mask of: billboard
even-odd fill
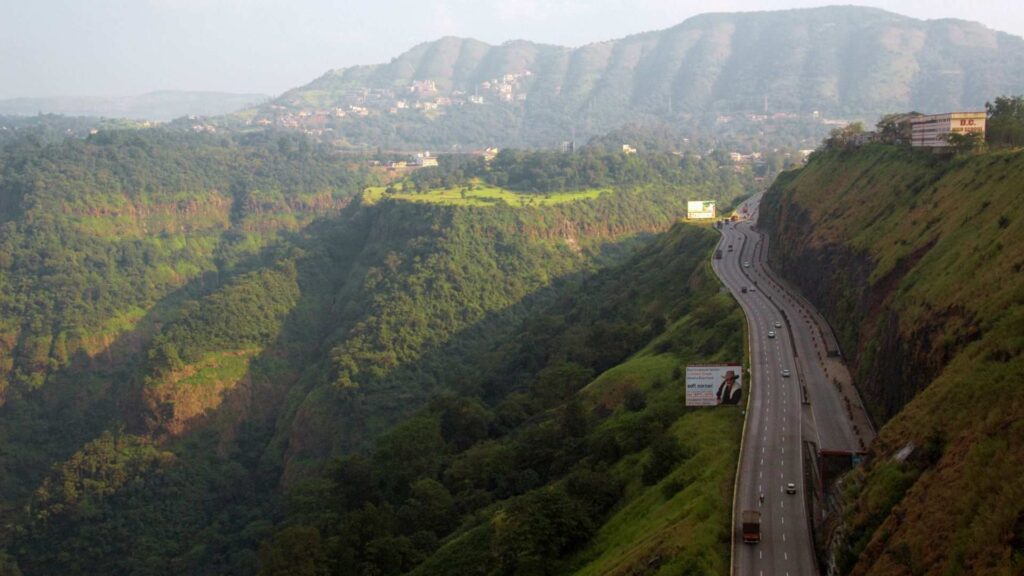
[[[715,219],[717,214],[715,201],[687,201],[687,219]]]
[[[701,406],[734,405],[739,404],[742,397],[742,366],[738,364],[697,364],[686,366],[685,399],[685,406]]]

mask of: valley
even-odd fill
[[[967,8],[915,5],[913,17],[858,5],[688,15],[667,27],[596,42],[582,24],[626,7],[555,3],[439,4],[409,7],[289,5],[250,7],[145,2],[117,12],[55,6],[34,39],[31,2],[0,23],[18,55],[2,73],[43,94],[62,94],[61,86],[138,86],[139,97],[10,98],[0,102],[0,120],[0,576],[211,575],[304,576],[690,576],[1002,576],[1024,572],[1024,196],[1024,38],[949,16]],[[269,97],[233,84],[309,73]],[[379,64],[360,63],[353,54],[377,54],[397,38],[416,45]],[[447,34],[464,19],[486,25],[492,43]],[[151,91],[168,78],[229,89]],[[553,14],[563,18],[542,42],[511,39],[544,29]],[[630,18],[653,10],[636,2]]]

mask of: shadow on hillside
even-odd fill
[[[53,384],[0,411],[0,431],[25,460],[11,462],[25,467],[13,483],[10,501],[23,500],[54,464],[62,462],[105,430],[125,426],[127,431],[152,437],[176,454],[183,466],[201,470],[194,478],[201,482],[214,482],[220,472],[209,473],[211,461],[224,462],[224,469],[248,478],[244,484],[207,487],[161,484],[147,499],[162,502],[159,514],[174,514],[180,490],[217,493],[218,502],[192,516],[197,525],[181,528],[195,540],[216,516],[219,531],[242,531],[258,508],[269,506],[280,483],[318,470],[327,458],[367,448],[375,436],[426,405],[433,396],[447,392],[490,393],[493,401],[519,385],[511,373],[501,382],[484,383],[484,372],[497,352],[492,342],[512,342],[523,318],[555,301],[566,285],[597,275],[592,269],[568,273],[503,308],[491,311],[356,391],[334,386],[328,358],[331,350],[359,318],[346,317],[346,305],[362,288],[370,263],[382,263],[387,254],[365,247],[379,232],[368,219],[355,219],[353,210],[346,210],[340,217],[317,222],[260,253],[221,277],[200,277],[165,297],[141,320],[96,357],[77,356],[69,367],[53,376]],[[251,360],[244,376],[222,388],[216,405],[183,423],[180,435],[170,435],[166,424],[175,407],[148,404],[145,383],[145,350],[162,323],[188,300],[209,294],[239,275],[283,258],[296,258],[300,295],[276,338]],[[621,259],[636,242],[620,239],[604,246],[610,260]],[[235,545],[209,544],[211,554]],[[20,422],[29,425],[15,435],[7,432]],[[198,542],[179,542],[182,552]],[[256,546],[261,536],[254,532],[249,545]],[[49,441],[44,447],[33,441],[41,437]]]

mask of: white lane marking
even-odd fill
[[[782,535],[782,539],[784,543],[786,541],[786,537],[784,532]]]
[[[788,553],[785,553],[784,551],[784,560],[788,560]]]

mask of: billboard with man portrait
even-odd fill
[[[685,406],[702,406],[735,405],[740,404],[742,397],[742,366],[738,364],[698,364],[686,366]]]

